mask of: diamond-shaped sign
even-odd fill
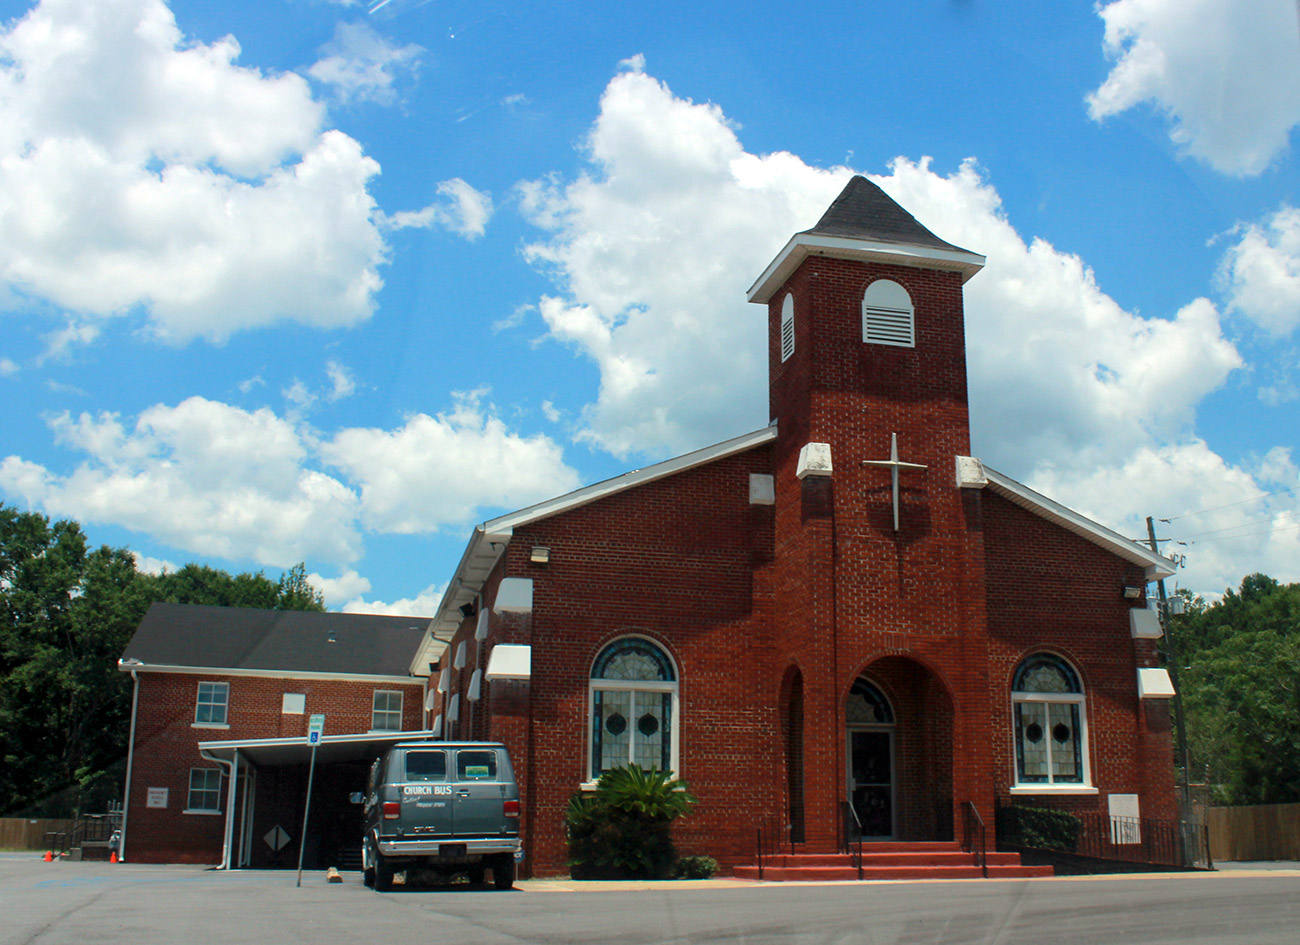
[[[290,835],[281,827],[277,825],[265,834],[263,839],[273,851],[278,852],[286,846],[291,840]]]

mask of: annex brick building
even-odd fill
[[[940,240],[869,181],[855,177],[812,230],[795,235],[749,291],[750,301],[768,306],[770,425],[762,430],[489,521],[476,528],[430,629],[449,644],[435,669],[432,728],[444,737],[501,740],[511,747],[524,805],[525,868],[542,875],[565,872],[564,806],[608,768],[630,762],[671,769],[686,781],[701,803],[674,831],[680,850],[713,855],[728,866],[753,861],[756,827],[765,827],[803,852],[834,851],[846,828],[872,839],[949,840],[970,808],[992,826],[996,804],[1027,798],[1062,807],[1168,819],[1176,817],[1167,700],[1173,692],[1157,657],[1158,622],[1146,607],[1144,585],[1173,571],[1169,561],[1033,491],[970,457],[962,291],[985,259]]]
[[[385,743],[428,727],[425,712],[429,655],[438,653],[421,618],[153,604],[117,664],[135,679],[125,799],[123,857],[135,862],[172,862],[265,867],[297,865],[308,776],[308,728],[311,715],[325,715],[325,733],[312,789],[313,805],[304,859],[307,866],[343,865],[358,854],[362,827],[359,809],[348,802],[348,794],[363,789],[368,763]]]

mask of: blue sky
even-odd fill
[[[1300,173],[1300,32],[1294,0],[1122,0],[1107,4],[901,0],[811,4],[650,4],[156,0],[0,0],[0,395],[0,501],[83,522],[93,541],[131,547],[148,569],[196,562],[272,574],[303,560],[332,608],[430,615],[476,521],[766,424],[763,308],[744,303],[745,290],[792,233],[810,226],[852,173],[867,174],[942,238],[989,257],[966,293],[974,452],[992,466],[1135,538],[1153,514],[1186,562],[1177,583],[1213,594],[1255,571],[1300,581]]]

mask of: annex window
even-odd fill
[[[1052,654],[1035,654],[1022,662],[1013,677],[1012,692],[1016,748],[1017,784],[1021,786],[1050,785],[1083,785],[1088,783],[1087,770],[1085,700],[1078,674],[1065,660]]]
[[[199,682],[195,714],[195,725],[228,725],[229,684],[224,682]]]
[[[186,808],[186,812],[220,812],[220,792],[222,776],[220,769],[214,768],[191,768]]]
[[[914,308],[909,294],[903,286],[891,280],[882,279],[872,282],[865,292],[862,303],[863,339],[865,343],[910,347],[915,347],[915,331]]]
[[[402,731],[402,713],[403,693],[399,691],[375,690],[373,694],[372,721],[371,731]]]
[[[794,352],[795,347],[794,303],[792,293],[787,293],[782,304],[781,324],[780,328],[781,338],[781,362],[788,360]]]
[[[635,763],[644,768],[671,771],[676,769],[675,733],[677,714],[678,685],[672,662],[660,647],[645,638],[627,637],[616,641],[601,651],[594,664],[591,678],[590,779],[595,780],[606,770]]]

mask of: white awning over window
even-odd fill
[[[1166,699],[1175,697],[1175,691],[1167,670],[1163,668],[1138,668],[1138,691],[1140,699]]]
[[[491,649],[486,676],[488,681],[501,680],[529,680],[531,673],[531,647],[527,645],[518,645],[500,644]]]

